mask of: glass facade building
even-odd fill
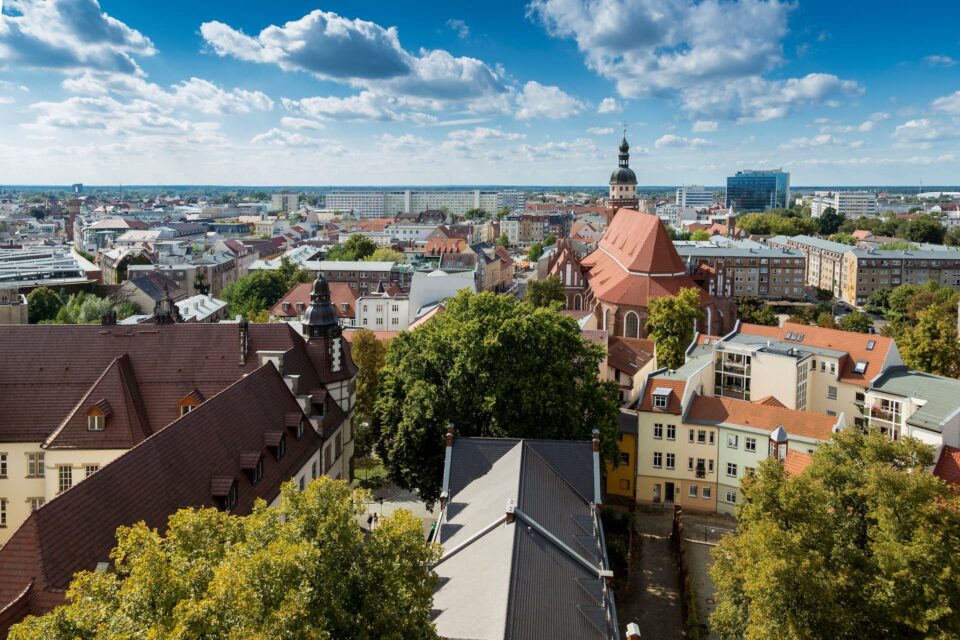
[[[727,177],[726,190],[726,205],[737,212],[746,211],[761,211],[773,208],[788,208],[790,200],[789,174],[780,170],[744,170],[737,172],[735,176]]]

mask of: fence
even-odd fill
[[[723,535],[736,531],[730,528],[699,524],[687,523],[680,523],[685,536],[683,539],[692,542],[702,543],[714,546],[718,544]]]

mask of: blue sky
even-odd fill
[[[640,184],[722,184],[724,177],[740,168],[785,167],[795,184],[960,184],[960,34],[931,26],[958,23],[960,3],[851,2],[728,0],[533,0],[529,2],[283,2],[144,0],[2,0],[0,19],[0,184],[240,184],[263,185],[535,184],[603,185],[614,166],[622,122],[626,122]]]

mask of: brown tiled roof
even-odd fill
[[[34,512],[0,551],[0,612],[31,584],[28,609],[11,618],[0,613],[0,633],[26,613],[40,614],[63,602],[64,592],[76,570],[93,570],[99,562],[109,561],[109,552],[115,544],[116,527],[141,522],[164,531],[169,516],[181,508],[216,506],[215,497],[229,491],[232,479],[237,480],[237,504],[232,513],[249,514],[257,497],[270,501],[277,496],[281,484],[307,463],[321,444],[320,436],[312,429],[306,429],[301,439],[289,438],[286,455],[279,461],[272,455],[264,456],[264,478],[255,486],[241,469],[240,456],[241,451],[263,452],[264,433],[282,427],[286,414],[300,409],[277,370],[266,364],[220,392],[196,409],[149,438]]]
[[[653,359],[655,344],[653,340],[613,336],[609,338],[607,359],[608,365],[631,376],[635,374]]]
[[[0,328],[0,352],[4,353],[0,376],[0,406],[4,406],[4,418],[0,422],[0,442],[43,442],[62,425],[61,436],[71,433],[73,447],[84,441],[70,424],[63,425],[87,397],[92,403],[107,398],[114,411],[100,437],[112,437],[110,428],[128,429],[135,442],[179,418],[179,401],[194,389],[208,399],[259,366],[256,351],[283,351],[285,372],[300,375],[301,389],[317,388],[326,382],[348,378],[356,372],[346,341],[343,349],[344,366],[340,372],[323,371],[326,358],[326,345],[314,340],[309,344],[286,323],[250,324],[246,364],[240,365],[239,327],[235,324],[178,323],[166,325],[137,326],[59,325],[7,325]],[[136,420],[131,426],[121,427],[120,420]],[[103,392],[90,392],[94,385],[102,386]],[[111,371],[112,363],[124,356]]]
[[[600,346],[607,350],[608,340],[609,333],[605,330],[581,330],[581,335],[584,339]]]
[[[812,455],[807,453],[798,451],[793,449],[788,449],[784,462],[784,470],[787,475],[800,475],[806,468],[812,464]]]
[[[764,405],[785,408],[787,407],[775,397],[770,395],[752,402]]]
[[[312,283],[297,283],[271,308],[270,314],[278,318],[293,318],[301,316],[303,312],[310,304],[310,296],[312,289]],[[353,320],[355,316],[355,303],[360,294],[347,282],[329,282],[331,301],[334,305],[338,318]],[[283,303],[289,303],[290,307],[287,311],[283,310]],[[303,305],[301,310],[297,311],[297,304]],[[347,304],[345,310],[341,304]]]
[[[654,413],[664,413],[678,415],[682,413],[681,401],[686,385],[686,380],[670,378],[662,376],[652,376],[648,378],[638,405],[638,410]],[[653,407],[653,396],[655,389],[667,388],[671,390],[666,409]]]
[[[131,284],[155,301],[159,301],[162,298],[165,288],[170,299],[176,301],[187,297],[188,292],[180,287],[176,281],[159,271],[147,271],[129,280]]]
[[[770,327],[745,323],[741,326],[740,333],[769,337],[801,347],[805,345],[839,351],[848,353],[847,357],[841,359],[839,375],[840,380],[866,387],[872,379],[880,373],[884,362],[894,342],[892,338],[874,334],[866,334],[786,322],[782,327]],[[864,361],[868,363],[864,373],[860,374],[854,372],[857,361]],[[803,340],[787,340],[787,334],[803,335]],[[871,341],[875,344],[871,351],[866,348]]]
[[[788,434],[823,441],[829,440],[838,421],[837,417],[791,409],[730,398],[698,396],[692,400],[686,421],[705,424],[717,424],[724,423],[751,427],[767,431],[772,431],[782,425]]]
[[[946,482],[956,485],[960,485],[960,449],[949,446],[944,446],[933,472],[937,476]]]

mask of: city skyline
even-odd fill
[[[167,3],[152,5],[90,0],[5,0],[0,19],[0,183],[12,184],[409,185],[602,185],[616,161],[616,146],[625,122],[640,185],[720,184],[739,169],[782,167],[796,185],[954,184],[957,157],[949,145],[960,136],[960,83],[956,82],[957,42],[930,40],[920,21],[903,22],[899,5],[875,2],[869,12],[820,2],[677,2],[540,0],[473,7],[418,3],[415,8],[378,3],[288,2],[279,7],[243,2]],[[945,22],[960,16],[960,8],[937,5],[937,15]]]

